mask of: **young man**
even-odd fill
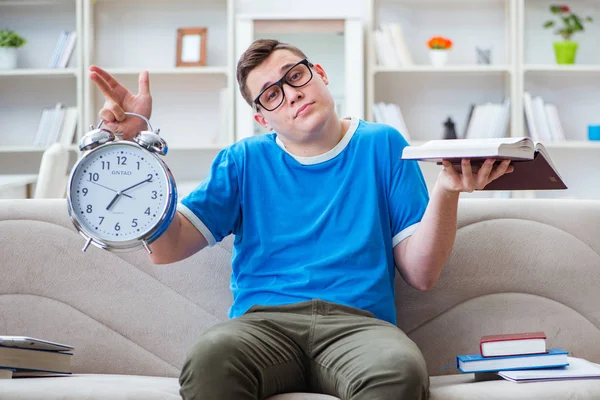
[[[219,152],[207,177],[194,192],[182,200],[170,228],[152,246],[152,262],[165,264],[181,260],[233,233],[235,237],[231,284],[233,295],[230,320],[206,330],[190,352],[180,376],[181,394],[184,399],[263,399],[275,394],[296,391],[327,393],[345,400],[427,399],[430,381],[420,349],[395,325],[394,286],[395,267],[406,282],[421,291],[433,287],[450,253],[455,239],[459,193],[479,189],[513,168],[504,162],[494,169],[491,159],[474,175],[467,160],[460,175],[449,165],[444,166],[430,196],[417,163],[399,159],[407,143],[399,132],[388,126],[354,119],[339,119],[334,110],[334,101],[327,87],[329,78],[321,66],[310,62],[298,48],[272,40],[256,40],[247,50],[238,61],[237,78],[243,97],[255,110],[254,119],[273,133],[243,140]],[[100,114],[109,127],[126,133],[129,139],[142,127],[136,119],[124,119],[124,110],[150,115],[151,103],[147,73],[140,74],[140,92],[134,96],[105,71],[92,66],[91,77],[108,99]]]

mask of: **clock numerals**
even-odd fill
[[[140,167],[141,165],[139,161],[135,162],[137,163],[137,170],[140,170]]]
[[[101,162],[102,166],[102,170],[110,170],[110,162],[108,161],[103,161]]]
[[[144,214],[149,215],[150,215],[150,207],[149,207],[145,210]]]
[[[115,225],[114,230],[116,231],[120,231],[121,228],[119,223],[118,221]]]
[[[82,192],[85,197],[88,193],[88,189],[87,188],[83,188],[82,191]]]
[[[97,173],[89,173],[89,181],[96,182],[99,180],[99,174]]]
[[[148,178],[148,182],[152,182],[153,176],[152,174],[148,174],[147,176]]]
[[[127,157],[125,156],[117,156],[117,161],[118,165],[127,165]]]
[[[135,217],[132,221],[132,225],[131,226],[135,228],[136,227],[138,226],[137,220]]]
[[[152,192],[152,196],[151,199],[157,199],[158,194],[157,191],[153,190]]]
[[[93,208],[91,204],[88,204],[86,208],[86,211],[88,214],[93,212]]]
[[[99,217],[100,220],[99,225],[101,225],[105,218],[106,217],[100,216]]]

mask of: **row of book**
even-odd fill
[[[543,99],[539,96],[532,96],[527,90],[523,95],[524,108],[526,123],[530,137],[537,142],[553,142],[566,140],[565,136],[558,113],[557,107],[553,104],[545,103]]]
[[[70,62],[75,45],[77,37],[76,31],[62,31],[59,36],[53,53],[49,62],[48,68],[52,69],[59,68],[66,68]]]
[[[413,59],[406,43],[402,27],[399,23],[382,23],[379,28],[374,31],[374,39],[377,64],[384,67],[394,68],[407,67],[414,65]]]
[[[48,341],[35,338],[16,336],[0,336],[0,379],[8,379],[22,377],[39,377],[68,375],[72,373],[72,358],[74,350],[72,346]]]
[[[501,378],[515,382],[538,381],[562,379],[600,378],[600,366],[582,359],[568,356],[568,352],[559,348],[547,348],[545,332],[527,332],[482,336],[479,344],[480,352],[476,354],[461,355],[457,356],[456,363],[458,370],[463,373],[475,373],[478,380]]]
[[[501,103],[488,102],[481,104],[471,104],[462,137],[464,139],[502,138],[507,137],[511,113],[511,100],[507,98]],[[543,99],[539,96],[532,97],[530,93],[524,92],[524,112],[528,134],[534,142],[553,142],[566,140],[557,108],[554,104],[545,103]],[[390,125],[397,129],[410,142],[411,137],[400,108],[397,104],[381,102],[376,102],[372,107],[374,121]]]
[[[36,146],[48,146],[54,143],[58,142],[66,146],[71,145],[73,141],[77,128],[78,112],[77,107],[67,107],[63,104],[59,102],[53,107],[43,109],[38,126],[33,145]]]

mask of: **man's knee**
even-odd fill
[[[252,374],[242,370],[248,367],[248,363],[244,363],[244,349],[240,342],[240,337],[232,330],[227,327],[217,326],[204,332],[188,353],[179,378],[180,388],[180,393],[184,399],[206,398],[204,399],[222,398],[224,391],[253,390],[254,383],[251,378]],[[242,376],[236,376],[235,387],[224,388],[221,383],[229,381],[231,377],[242,372]]]
[[[429,378],[425,362],[421,353],[413,349],[391,348],[389,350],[379,355],[374,365],[370,366],[371,373],[367,379],[361,380],[366,384],[361,388],[355,387],[354,396],[350,396],[351,400],[374,399],[407,399],[424,400],[428,398],[429,394]]]

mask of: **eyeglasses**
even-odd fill
[[[297,88],[301,87],[309,83],[313,76],[311,68],[312,64],[307,59],[303,59],[288,70],[280,80],[272,84],[263,90],[254,100],[257,110],[259,105],[267,111],[273,111],[279,107],[284,102],[285,96],[283,88],[284,83],[292,87]]]

